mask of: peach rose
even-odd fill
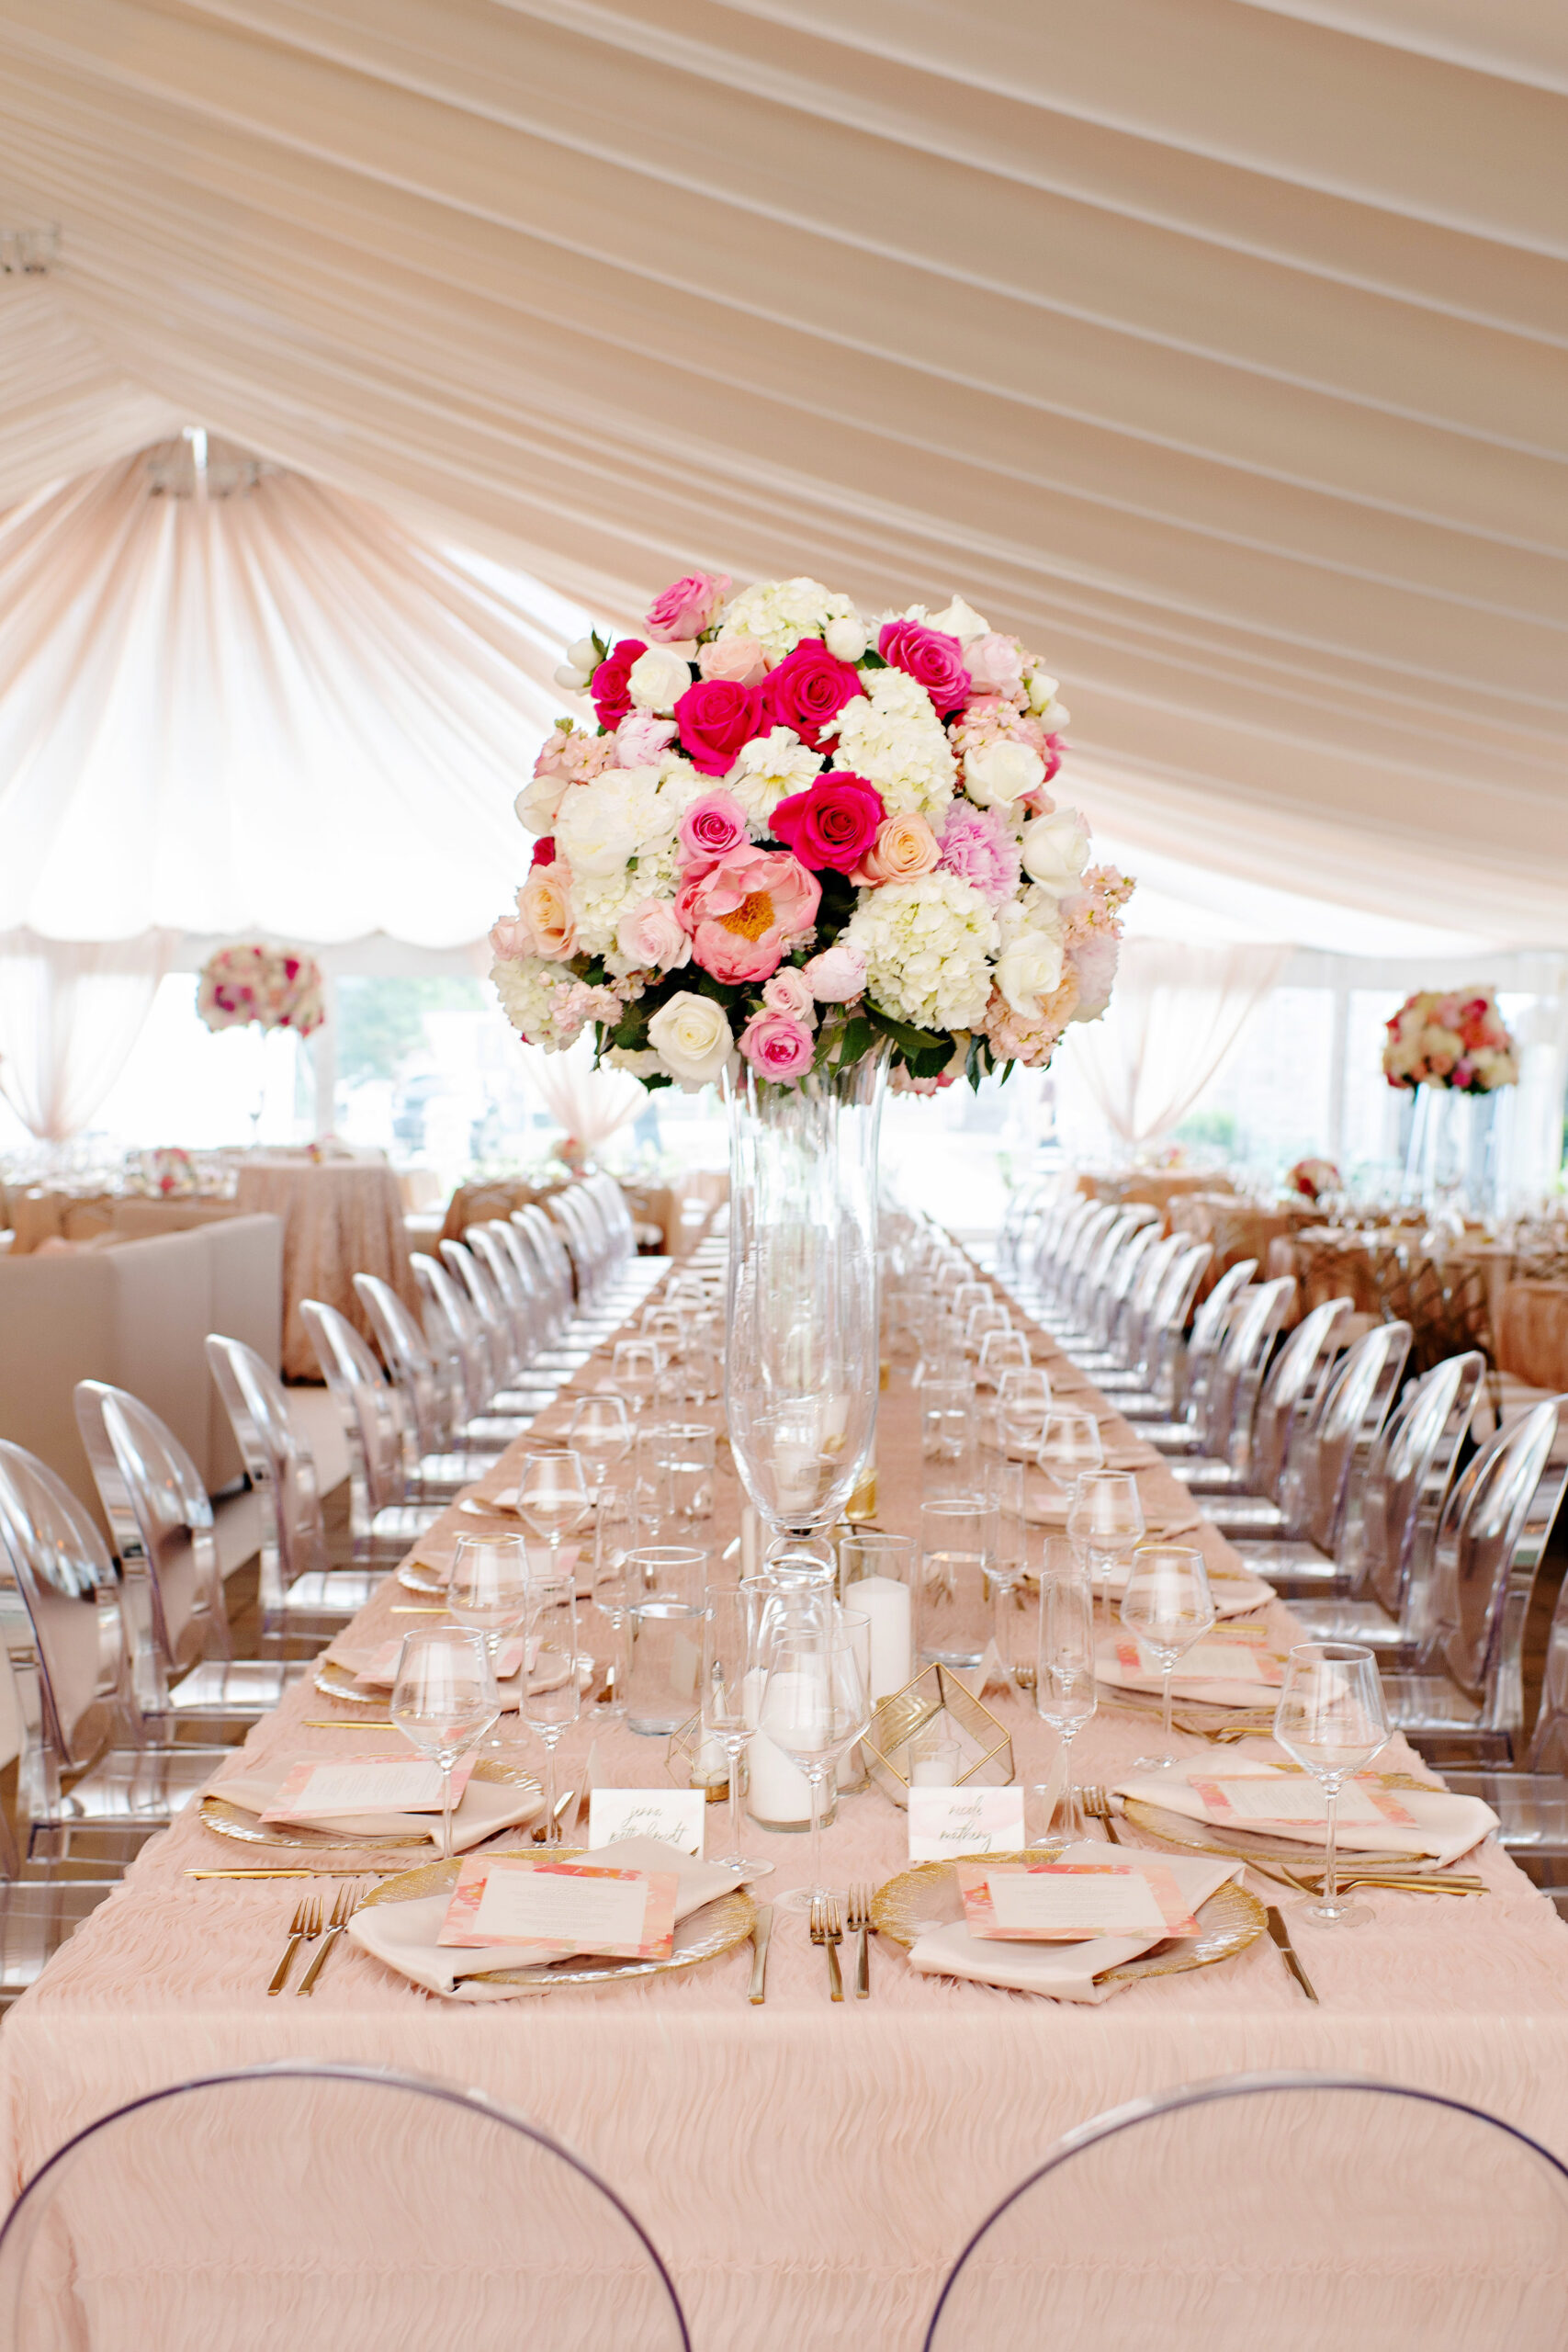
[[[936,869],[941,853],[939,842],[924,817],[916,813],[893,815],[881,821],[873,843],[852,876],[851,880],[863,887],[911,880]]]
[[[519,914],[532,933],[534,953],[548,960],[562,960],[572,955],[575,945],[575,921],[570,902],[570,874],[559,859],[550,865],[534,867],[518,895]]]
[[[716,639],[701,646],[696,656],[699,671],[704,680],[725,680],[747,685],[759,684],[768,670],[765,653],[758,639],[742,633],[728,639]]]

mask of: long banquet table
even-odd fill
[[[897,1947],[873,1945],[873,1998],[829,2006],[823,1962],[798,1915],[776,1915],[766,2007],[748,2003],[749,1947],[694,1970],[637,1984],[466,2007],[429,1998],[343,1940],[310,2001],[265,1996],[299,1888],[192,1880],[188,1869],[295,1859],[223,1839],[190,1815],[151,1847],[12,2013],[0,2036],[0,2129],[13,2191],[70,2132],[137,2093],[214,2069],[300,2055],[393,2064],[484,2087],[568,2138],[627,2197],[669,2261],[700,2347],[797,2352],[816,2326],[884,2352],[916,2346],[942,2274],[975,2223],[1064,2131],[1132,2096],[1251,2068],[1360,2071],[1475,2099],[1568,2157],[1568,1928],[1498,1849],[1475,1858],[1491,1892],[1472,1900],[1373,1893],[1374,1926],[1337,1939],[1301,1927],[1297,1943],[1322,2000],[1309,2007],[1267,1937],[1221,1965],[1132,1985],[1100,2007],[1079,2007],[911,1973]],[[904,1818],[870,1789],[844,1799],[827,1844],[836,1879],[886,1879],[905,1863]],[[916,1398],[902,1385],[885,1396],[877,1446],[883,1524],[913,1532],[920,1488]],[[365,1733],[301,1730],[336,1709],[308,1683],[250,1735],[251,1758],[295,1749],[363,1754]],[[596,1739],[604,1777],[631,1786],[663,1782],[663,1746],[602,1722],[585,1724],[561,1751],[570,1771]],[[1148,1736],[1147,1722],[1104,1705],[1079,1739],[1081,1777],[1104,1782]],[[1045,1779],[1054,1739],[1022,1705],[998,1702],[1024,1781]],[[389,1582],[356,1621],[354,1638],[373,1642],[418,1621],[389,1614],[415,1596]],[[803,1879],[805,1839],[751,1832],[778,1866],[763,1901]],[[714,1557],[738,1529],[739,1491],[720,1447]],[[1163,1465],[1143,1478],[1149,1501],[1178,1507],[1184,1497]],[[160,2334],[160,2352],[207,2352],[172,2320]],[[1279,1646],[1292,1638],[1289,1612],[1274,1602],[1267,1621]],[[535,1426],[544,1435],[563,1426],[570,1391]],[[1211,1528],[1201,1538],[1214,1566],[1235,1555]],[[589,1387],[607,1370],[604,1351],[571,1383]],[[459,1522],[449,1513],[431,1541],[449,1546]],[[1055,1363],[1053,1343],[1036,1331],[1036,1356]]]

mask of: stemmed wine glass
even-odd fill
[[[412,1744],[437,1762],[443,1776],[441,1859],[452,1859],[452,1772],[457,1761],[497,1719],[500,1710],[492,1667],[484,1634],[460,1627],[440,1627],[413,1632],[404,1637],[396,1671],[389,1712],[393,1723]]]
[[[979,1342],[976,1386],[999,1390],[1002,1375],[1009,1371],[1024,1371],[1031,1368],[1029,1344],[1025,1336],[1018,1330],[995,1328],[987,1330]]]
[[[1135,1759],[1134,1770],[1176,1770],[1178,1759],[1172,1755],[1172,1676],[1180,1658],[1213,1627],[1216,1612],[1201,1551],[1190,1547],[1152,1544],[1133,1550],[1127,1583],[1120,1605],[1121,1619],[1162,1671],[1163,1753],[1157,1758]]]
[[[625,1398],[616,1393],[596,1392],[582,1396],[574,1408],[567,1434],[567,1448],[580,1456],[588,1470],[592,1502],[596,1507],[612,1470],[624,1460],[632,1443],[633,1430]]]
[[[566,1730],[580,1720],[581,1691],[577,1671],[578,1633],[574,1578],[530,1578],[530,1611],[539,1644],[534,1673],[524,1678],[520,1707],[523,1721],[539,1738],[546,1753],[546,1843],[559,1843],[559,1827],[556,1818],[556,1747]],[[566,1668],[557,1680],[557,1666]]]
[[[1134,1475],[1100,1469],[1080,1475],[1074,1487],[1066,1524],[1068,1533],[1095,1582],[1098,1596],[1110,1605],[1111,1581],[1120,1564],[1128,1558],[1145,1532],[1145,1521]]]
[[[1064,1502],[1069,1505],[1077,1481],[1081,1476],[1102,1467],[1104,1457],[1099,1428],[1092,1413],[1053,1407],[1043,1414],[1035,1459],[1043,1474],[1059,1489]]]
[[[741,1758],[756,1728],[748,1716],[748,1677],[760,1668],[762,1652],[761,1633],[764,1595],[755,1584],[736,1589],[709,1586],[705,1589],[701,1696],[701,1727],[704,1738],[716,1738],[724,1747],[728,1761],[729,1852],[717,1860],[739,1877],[756,1877],[773,1872],[773,1863],[747,1858],[742,1851],[740,1786]]]
[[[1357,1644],[1325,1642],[1300,1644],[1290,1651],[1274,1723],[1274,1737],[1284,1751],[1322,1784],[1325,1801],[1325,1863],[1322,1895],[1292,1906],[1304,1918],[1321,1927],[1354,1928],[1367,1925],[1375,1916],[1369,1905],[1340,1900],[1337,1885],[1337,1827],[1338,1797],[1345,1779],[1366,1766],[1381,1751],[1391,1733],[1375,1653]]]
[[[816,1627],[793,1624],[781,1632],[768,1658],[759,1725],[808,1781],[811,1804],[811,1885],[781,1898],[788,1907],[802,1907],[831,1893],[824,1884],[821,1848],[825,1785],[845,1754],[870,1727],[871,1714],[868,1687],[853,1630],[840,1623],[836,1608],[827,1623]]]
[[[1054,1575],[1048,1546],[1047,1572],[1041,1577],[1035,1703],[1039,1717],[1055,1730],[1062,1743],[1066,1778],[1064,1798],[1068,1839],[1076,1839],[1083,1834],[1072,1756],[1072,1742],[1097,1709],[1093,1595],[1087,1576],[1076,1561],[1064,1562]]]
[[[528,1527],[549,1544],[549,1582],[559,1581],[558,1557],[561,1538],[581,1525],[591,1508],[581,1459],[575,1452],[556,1449],[527,1453],[519,1480],[517,1508]]]
[[[503,1638],[525,1629],[529,1602],[529,1575],[525,1544],[522,1535],[466,1535],[457,1538],[447,1591],[447,1611],[457,1625],[482,1634],[499,1683],[501,1648]],[[502,1748],[506,1744],[498,1737],[490,1744]],[[526,1676],[526,1657],[522,1670]]]
[[[1035,1367],[1009,1366],[998,1374],[996,1409],[996,1425],[998,1448],[1009,1459],[1037,1462],[1045,1422],[1051,1409],[1051,1389],[1047,1373]]]

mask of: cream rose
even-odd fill
[[[836,660],[857,664],[864,655],[869,639],[864,623],[855,615],[830,621],[825,633],[825,643],[828,650]]]
[[[735,1049],[733,1034],[722,1007],[711,998],[684,990],[671,998],[649,1022],[649,1043],[658,1051],[663,1069],[689,1092],[718,1078]]]
[[[747,685],[760,683],[768,666],[764,650],[756,639],[743,633],[726,639],[716,639],[700,646],[697,656],[698,668],[704,679],[733,681]]]
[[[649,897],[625,911],[618,920],[615,937],[617,952],[630,968],[664,969],[682,967],[690,959],[691,943],[676,917],[672,901]]]
[[[1039,1018],[1045,1000],[1054,995],[1061,982],[1064,962],[1063,943],[1055,933],[1032,928],[1021,932],[1002,950],[994,968],[994,983],[1012,1011],[1025,1021]]]
[[[627,676],[627,689],[631,702],[637,707],[661,715],[671,714],[676,702],[693,684],[691,663],[670,646],[658,645],[650,647],[634,662]]]
[[[983,807],[994,806],[1006,809],[1022,797],[1043,786],[1045,777],[1044,763],[1039,753],[1028,745],[1009,738],[971,750],[964,758],[964,788],[970,799]]]
[[[1062,808],[1033,820],[1024,827],[1021,843],[1023,866],[1031,880],[1059,899],[1077,888],[1088,862],[1090,845],[1088,831],[1077,810]]]

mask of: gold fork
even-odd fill
[[[836,2003],[843,2000],[842,1984],[836,1947],[840,1932],[836,1902],[828,1897],[813,1896],[810,1908],[810,1932],[812,1941],[827,1951],[830,1999]]]
[[[297,1907],[289,1932],[290,1939],[283,1957],[267,1988],[268,1996],[274,1996],[282,1992],[291,1967],[300,1946],[321,1933],[321,1911],[320,1897],[302,1899]]]
[[[866,1883],[852,1883],[849,1890],[848,1924],[851,1931],[858,1935],[858,1944],[855,1982],[855,1996],[860,1999],[870,1998],[868,1933],[871,1924],[872,1888]]]
[[[346,1883],[338,1890],[328,1927],[304,1976],[297,1988],[297,1996],[307,1996],[312,1993],[334,1939],[343,1933],[358,1904],[361,1891],[357,1883]]]
[[[1085,1815],[1101,1823],[1107,1841],[1119,1846],[1122,1842],[1116,1828],[1108,1790],[1096,1784],[1080,1787],[1079,1799]]]

